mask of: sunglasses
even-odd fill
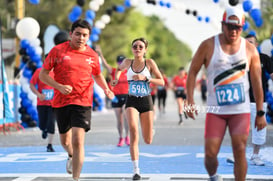
[[[227,23],[223,23],[227,26],[228,30],[241,30],[242,28],[242,26],[235,25]]]
[[[135,50],[137,50],[138,47],[141,51],[144,47],[141,45],[134,45],[131,47]]]

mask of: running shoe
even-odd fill
[[[134,173],[132,180],[141,180],[141,176],[140,175],[136,173],[135,175]]]
[[[124,138],[120,138],[118,143],[117,146],[119,147],[123,146],[124,142]]]
[[[68,174],[72,174],[72,157],[68,157],[66,165],[66,169]]]
[[[178,123],[178,125],[182,125],[183,123],[183,119],[180,119]]]
[[[52,144],[48,144],[47,148],[47,152],[55,152],[55,151],[52,146]]]
[[[217,176],[211,177],[210,176],[209,181],[223,181],[223,178],[219,175],[215,175]]]
[[[253,155],[250,160],[251,160],[252,164],[259,166],[265,166],[265,164],[260,158],[258,155]]]
[[[126,145],[128,145],[129,147],[130,143],[130,139],[128,135],[127,137],[126,135],[125,140]]]

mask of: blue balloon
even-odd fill
[[[92,34],[97,34],[97,35],[101,34],[101,30],[99,28],[95,27],[93,27],[92,30]]]
[[[82,12],[82,8],[79,6],[74,6],[71,12],[72,13],[76,16],[79,17],[80,16]]]
[[[35,5],[39,4],[40,0],[29,0],[30,3]]]
[[[165,4],[163,1],[159,1],[159,5],[162,6],[166,5]]]
[[[212,0],[215,2],[213,3],[218,3],[220,1],[218,0]]]
[[[35,54],[34,55],[30,57],[33,62],[37,63],[42,61],[42,59],[41,55]]]
[[[245,12],[248,12],[252,9],[253,5],[252,1],[250,0],[245,0],[243,3],[243,8]]]
[[[95,12],[91,10],[87,10],[85,14],[85,17],[89,19],[94,20],[96,16],[96,13]]]
[[[32,71],[27,68],[25,68],[23,72],[24,77],[28,78],[29,80],[32,76]]]
[[[256,9],[253,9],[250,11],[250,15],[254,21],[258,21],[260,18],[261,20],[262,14],[260,10],[260,9],[255,8]]]
[[[35,55],[36,54],[35,49],[34,47],[30,46],[26,49],[27,54],[31,57]]]
[[[89,18],[85,18],[85,19],[91,26],[92,28],[93,24],[93,20]]]
[[[124,6],[120,5],[117,5],[115,10],[120,13],[124,13],[125,11],[125,10]]]
[[[269,97],[270,98],[271,97],[272,99],[272,93],[270,91],[266,91],[266,99],[267,101]]]
[[[20,47],[26,49],[30,46],[29,43],[29,41],[25,39],[24,39],[20,41]]]
[[[167,2],[166,5],[167,8],[171,8],[172,7],[171,3]]]
[[[245,24],[243,26],[243,31],[246,31],[249,27],[250,25],[248,21],[245,21]]]
[[[96,34],[91,34],[90,39],[92,42],[97,42],[99,40],[99,36]]]
[[[198,21],[202,21],[202,17],[200,16],[197,17]]]
[[[210,17],[206,17],[205,20],[205,22],[208,22],[206,23],[210,22]]]
[[[37,111],[33,116],[32,114],[32,119],[36,121],[38,124],[39,119]]]
[[[273,33],[271,36],[271,43],[273,46]]]
[[[28,114],[31,115],[31,118],[33,114],[34,116],[36,112],[36,109],[31,105],[32,106],[28,106],[27,109],[26,109]]]
[[[27,98],[28,98],[26,93],[22,91],[21,90],[20,97],[22,100],[23,100]]]
[[[127,8],[131,7],[131,4],[130,0],[125,0],[124,3],[125,7],[127,7]]]
[[[260,18],[256,20],[255,23],[256,27],[260,27],[258,28],[262,27],[263,23],[263,19],[261,18]]]
[[[21,103],[23,104],[21,105],[27,109],[31,106],[32,106],[32,104],[30,100],[26,98],[27,99],[23,99]]]
[[[271,117],[267,114],[266,115],[266,119],[267,123],[271,123],[272,121]]]
[[[29,125],[25,122],[22,122],[21,125],[25,128],[29,127],[27,126]]]
[[[73,23],[74,22],[78,19],[78,16],[77,16],[71,12],[72,13],[69,13],[68,17],[69,21]]]
[[[36,63],[36,67],[39,68],[41,68],[43,64],[42,61],[40,61]]]

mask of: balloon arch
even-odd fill
[[[38,116],[36,108],[37,102],[36,96],[32,92],[29,87],[29,82],[35,70],[42,66],[42,54],[43,50],[40,45],[41,41],[37,38],[40,32],[40,27],[38,22],[33,17],[25,17],[18,22],[16,26],[16,33],[20,41],[20,48],[19,52],[21,56],[21,61],[20,66],[21,74],[20,78],[21,90],[20,97],[21,99],[19,111],[21,114],[22,125],[25,127],[32,126],[36,126],[38,121]],[[209,16],[203,17],[199,15],[197,10],[187,8],[181,3],[173,3],[161,0],[124,0],[124,3],[119,5],[114,5],[108,8],[105,13],[95,21],[96,13],[104,3],[104,0],[91,0],[89,3],[89,9],[85,11],[85,19],[93,26],[90,38],[90,47],[92,43],[98,41],[103,29],[110,23],[112,13],[124,13],[127,8],[135,7],[140,3],[147,3],[147,4],[180,11],[183,11],[187,14],[192,15],[199,21],[204,21],[207,23],[214,23]],[[263,25],[262,13],[260,9],[254,7],[252,0],[243,0],[242,5],[243,10],[250,16],[257,28]],[[69,21],[73,22],[83,15],[83,10],[82,8],[85,3],[85,0],[76,0],[77,5],[73,7],[68,15]],[[266,98],[269,104],[269,110],[267,116],[267,121],[272,122],[273,118],[273,81],[269,79],[269,90],[266,96]],[[258,50],[272,56],[273,52],[273,34],[270,39],[264,40],[261,44]],[[250,26],[247,20],[243,27],[243,31],[247,31],[251,34],[256,34],[254,30],[249,30]],[[234,6],[238,4],[238,0],[229,0],[229,5]],[[28,2],[35,5],[39,4],[40,0],[28,0]],[[213,3],[219,3],[220,0],[212,0]],[[55,37],[57,41],[63,37]]]

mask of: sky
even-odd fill
[[[146,3],[146,0],[142,0],[144,1],[137,5],[137,10],[141,11],[145,15],[157,15],[169,29],[169,30],[173,32],[178,39],[188,45],[191,49],[193,54],[195,53],[199,46],[202,41],[221,32],[221,22],[223,13],[226,7],[230,6],[227,0],[219,0],[218,4],[211,0],[163,0],[163,2],[167,2],[171,3],[174,7],[168,8],[166,6],[154,5]],[[202,21],[198,21],[196,17],[191,14],[187,15],[185,12],[186,9],[192,10],[196,10],[197,12],[203,19]],[[210,22],[205,22],[204,18],[209,16]],[[239,8],[242,8],[242,4],[235,5]]]

